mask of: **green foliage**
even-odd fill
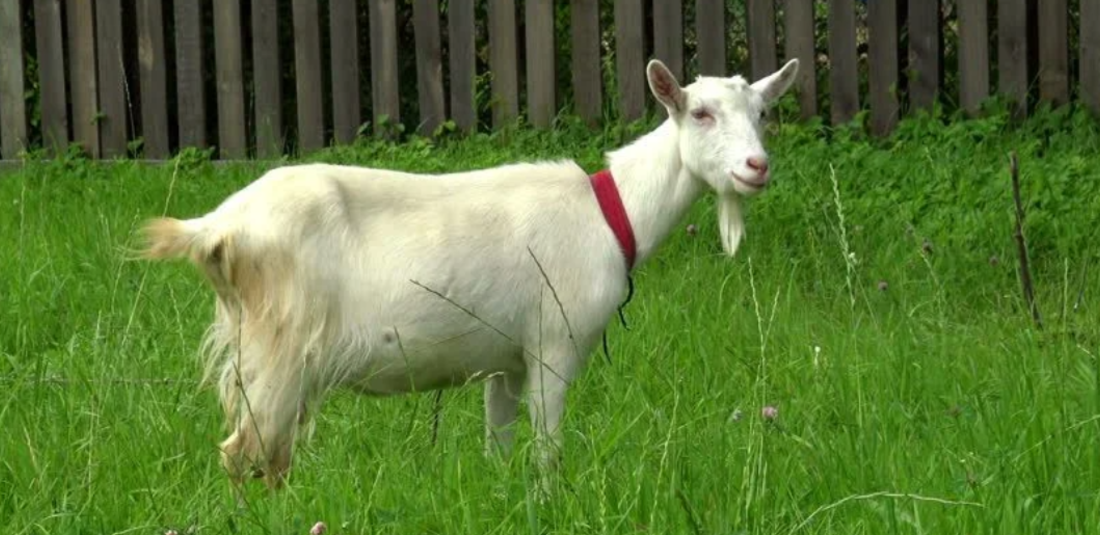
[[[1100,215],[1100,137],[1095,120],[1077,109],[1042,113],[1017,126],[998,113],[975,121],[950,121],[939,112],[902,122],[896,135],[878,141],[856,129],[778,122],[771,134],[774,186],[748,204],[746,241],[734,260],[721,256],[712,198],[705,199],[683,220],[698,232],[676,231],[636,276],[637,293],[626,311],[631,330],[610,326],[611,363],[595,357],[570,394],[566,426],[565,489],[549,504],[532,498],[527,418],[520,418],[517,458],[504,464],[482,457],[481,393],[476,387],[445,392],[438,444],[431,445],[431,394],[376,399],[341,393],[326,402],[311,440],[300,442],[290,490],[274,496],[252,487],[238,506],[218,466],[216,444],[225,437],[213,391],[197,387],[196,347],[211,315],[214,300],[199,274],[185,263],[153,265],[126,260],[138,224],[150,215],[200,215],[278,162],[213,165],[208,152],[187,151],[165,166],[93,162],[76,153],[46,163],[31,159],[0,180],[0,320],[0,531],[58,533],[165,532],[304,533],[319,519],[334,533],[1094,533],[1100,524],[1100,458],[1095,454],[1100,410],[1100,318],[1096,236]],[[653,119],[593,132],[575,119],[563,118],[554,131],[519,129],[465,136],[408,134],[404,141],[369,139],[310,155],[309,159],[426,172],[448,172],[524,160],[570,157],[592,172],[600,168],[603,153],[653,126]],[[1046,330],[1034,329],[1018,295],[1007,155],[1014,149],[1020,156],[1027,233]],[[778,407],[778,418],[762,419],[764,406]]]

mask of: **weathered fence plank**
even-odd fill
[[[99,158],[99,133],[95,118],[98,111],[98,94],[96,73],[95,24],[93,5],[90,0],[66,0],[66,13],[68,36],[69,76],[73,139],[92,158]]]
[[[647,83],[644,70],[645,64],[643,34],[643,9],[642,0],[615,0],[614,6],[616,66],[619,89],[620,119],[624,121],[631,121],[641,118],[645,112]]]
[[[545,128],[551,126],[556,110],[556,93],[555,89],[556,53],[554,38],[554,11],[553,0],[526,0],[525,9],[526,25],[526,82],[528,115],[531,122],[536,127]]]
[[[320,39],[320,24],[318,3],[314,0],[293,0],[292,5],[292,14],[294,33],[296,97],[298,130],[297,143],[299,153],[311,152],[324,147],[324,113],[323,108]],[[347,88],[333,86],[334,107],[338,98],[348,98],[342,94]],[[348,44],[342,44],[334,49]]]
[[[986,0],[964,0],[957,3],[959,36],[958,51],[960,106],[972,116],[979,112],[982,104],[989,96],[990,63],[989,58],[988,8]]]
[[[913,109],[930,110],[937,99],[940,83],[940,23],[940,0],[916,0],[908,2],[909,12],[909,84],[910,104]]]
[[[1038,3],[1039,67],[1039,95],[1042,100],[1049,101],[1056,105],[1066,104],[1069,99],[1069,74],[1067,5],[1066,0],[1044,0]]]
[[[247,149],[243,95],[243,79],[240,5],[239,0],[219,0],[214,3],[214,30],[216,74],[217,84],[218,138],[219,158],[241,158],[246,155]]]
[[[27,146],[27,121],[24,97],[24,64],[22,40],[22,19],[19,0],[0,0],[0,153],[4,158],[13,159]]]
[[[598,0],[571,0],[572,57],[571,61],[575,111],[590,126],[597,126],[602,115],[602,87],[599,8]]]
[[[726,76],[728,72],[726,64],[725,15],[724,0],[696,0],[696,31],[700,74],[714,76]]]
[[[251,10],[252,28],[252,50],[256,155],[263,158],[275,157],[284,153],[284,140],[282,112],[281,67],[280,39],[278,33],[278,19],[277,0],[252,0]]]
[[[494,128],[500,128],[512,122],[518,115],[517,43],[515,13],[515,0],[489,0],[488,13],[490,69],[492,73],[491,90],[493,100],[492,107],[492,120]]]
[[[747,0],[747,28],[750,58],[750,76],[753,81],[757,80],[774,72],[777,68],[775,9],[774,0]]]
[[[413,6],[416,48],[418,99],[420,120],[420,130],[422,134],[431,134],[446,118],[443,84],[442,49],[439,21],[439,7],[438,0],[416,0]]]
[[[339,143],[350,143],[355,139],[361,122],[360,81],[357,11],[356,0],[330,0],[329,9],[331,64],[331,73],[334,140]],[[318,87],[318,99],[322,95]],[[317,109],[320,110],[320,100]]]
[[[998,92],[1010,100],[1014,116],[1018,118],[1026,117],[1027,113],[1028,78],[1027,21],[1027,0],[998,0],[997,12],[998,20]]]
[[[35,33],[40,90],[40,107],[43,143],[48,148],[56,152],[63,152],[69,140],[66,104],[66,85],[64,69],[64,56],[61,23],[61,9],[60,0],[34,0]]]
[[[681,0],[661,0],[653,3],[653,45],[655,57],[665,63],[674,76],[683,84],[683,13]]]
[[[897,0],[874,0],[868,4],[869,46],[869,84],[870,126],[872,133],[880,136],[888,134],[895,128],[898,120],[899,105],[897,93],[898,73],[898,51]]]
[[[448,47],[451,116],[458,128],[465,132],[473,131],[477,124],[474,84],[476,64],[476,57],[474,27],[474,0],[449,0],[447,8],[449,42]]]
[[[829,40],[831,111],[831,120],[834,125],[849,122],[860,108],[858,86],[855,22],[855,16],[853,0],[829,0],[828,26]]]
[[[794,87],[798,97],[801,116],[804,120],[818,115],[816,61],[814,30],[814,9],[813,0],[786,0],[784,17],[785,29],[785,53],[787,60],[797,58],[800,62],[798,77]]]
[[[400,122],[400,112],[399,107],[395,0],[377,0],[369,3],[371,52],[371,75],[373,119],[373,129],[376,134],[387,134],[384,122],[396,123]]]
[[[1080,0],[1080,46],[1079,67],[1081,88],[1080,93],[1087,107],[1095,114],[1100,115],[1100,0]]]
[[[285,150],[278,0],[173,0],[175,35],[165,36],[164,0],[137,0],[132,6],[120,0],[0,0],[0,148],[4,157],[13,158],[27,141],[30,126],[23,94],[26,88],[21,11],[33,7],[41,134],[47,147],[57,150],[72,138],[93,156],[125,156],[130,139],[142,138],[147,158],[166,158],[172,149],[167,81],[175,79],[180,148],[206,145],[204,45],[215,53],[219,157],[229,159],[247,157],[253,123],[257,156],[278,157]],[[448,116],[446,81],[450,91],[450,115],[464,132],[476,129],[476,29],[487,30],[494,129],[515,121],[522,101],[532,124],[543,129],[553,123],[560,94],[555,25],[558,9],[553,0],[522,0],[524,21],[516,21],[516,0],[486,0],[488,20],[476,21],[477,0],[411,0],[411,14],[395,0],[372,0],[366,4],[370,17],[371,95],[375,132],[388,132],[383,117],[399,122],[398,45],[406,23],[414,28],[420,133],[432,133]],[[1036,83],[1039,99],[1059,106],[1077,98],[1100,115],[1100,0],[1080,0],[1080,21],[1071,20],[1073,1],[1047,0],[961,0],[953,4],[958,11],[959,106],[974,116],[993,89],[991,56],[998,58],[996,91],[1011,100],[1016,117],[1027,116],[1030,84]],[[945,90],[942,69],[952,45],[944,39],[942,0],[875,0],[867,3],[869,91],[860,94],[856,0],[828,0],[829,114],[833,125],[852,121],[866,97],[872,133],[883,136],[895,129],[902,108],[897,85],[907,87],[911,110],[932,108]],[[603,117],[603,93],[601,16],[613,15],[617,112],[623,122],[641,118],[650,104],[644,66],[650,52],[686,84],[684,0],[614,0],[612,13],[600,13],[601,0],[570,0],[571,79],[576,113],[593,126]],[[306,151],[324,147],[328,113],[335,143],[348,143],[357,135],[362,112],[358,7],[356,0],[329,0],[327,29],[317,1],[292,0],[298,146]],[[759,79],[779,66],[777,13],[783,13],[784,56],[802,60],[796,91],[803,118],[818,114],[815,2],[808,0],[745,0],[750,79]],[[726,0],[693,0],[699,74],[728,75]],[[1069,50],[1070,28],[1080,28],[1080,57]],[[204,23],[212,8],[214,43],[203,43]],[[322,57],[322,33],[328,31],[332,56]],[[241,18],[243,6],[249,6],[251,31],[246,33]],[[251,80],[245,80],[243,53],[251,53]],[[168,72],[167,50],[175,48],[175,72]],[[1080,97],[1071,84],[1075,68],[1080,68]],[[448,44],[442,43],[441,16],[447,16]],[[996,30],[997,51],[989,51],[991,30]],[[123,27],[123,16],[134,15],[135,27]],[[331,80],[323,80],[323,69],[331,67]],[[252,52],[240,41],[250,35]],[[122,48],[136,42],[136,55]],[[245,103],[247,86],[255,109]],[[450,62],[444,78],[443,54]],[[907,49],[897,48],[907,35]],[[993,8],[998,21],[988,22]]]
[[[161,159],[170,153],[168,126],[167,79],[163,19],[161,0],[138,0],[137,5],[139,76],[142,125],[143,152],[150,158]]]
[[[126,84],[122,50],[123,44],[122,13],[120,0],[98,0],[95,6],[97,26],[96,30],[97,62],[99,97],[99,120],[101,153],[106,158],[125,156],[127,149],[127,127],[129,104],[126,94]]]
[[[173,1],[174,11],[178,132],[180,148],[205,148],[207,144],[206,121],[205,113],[206,105],[206,89],[203,82],[204,73],[201,7],[199,1]],[[100,88],[102,93],[108,91],[101,81]],[[265,0],[264,4],[268,2],[273,4],[275,0]]]

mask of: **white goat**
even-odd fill
[[[761,139],[766,108],[788,90],[798,71],[797,60],[751,85],[740,77],[703,77],[682,88],[664,65],[655,59],[646,67],[650,90],[670,115],[660,127],[631,144],[608,154],[609,171],[600,187],[573,161],[508,165],[490,169],[433,176],[386,170],[318,164],[289,166],[270,171],[206,215],[187,220],[160,217],[145,226],[145,258],[189,257],[205,274],[217,293],[216,318],[206,337],[207,373],[220,366],[220,395],[231,435],[221,444],[223,464],[236,484],[251,470],[273,488],[280,487],[291,465],[294,437],[329,389],[342,386],[377,396],[450,387],[485,378],[486,444],[509,454],[521,392],[526,390],[540,463],[548,469],[557,465],[562,438],[561,421],[568,384],[579,374],[627,290],[631,256],[644,263],[706,188],[717,191],[722,245],[732,256],[744,232],[740,198],[757,194],[768,183],[768,163]],[[612,231],[615,204],[621,198],[619,223],[628,222],[622,235]]]

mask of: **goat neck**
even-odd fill
[[[609,167],[620,191],[624,206],[632,224],[637,244],[637,255],[636,266],[642,264],[657,248],[703,192],[703,185],[692,177],[682,162],[679,145],[678,127],[672,119],[668,119],[656,129],[628,145],[608,154]]]

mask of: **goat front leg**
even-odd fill
[[[522,392],[525,376],[524,372],[507,372],[488,379],[485,386],[486,442],[486,455],[493,455],[494,449],[504,458],[510,458],[514,435],[514,423],[517,417],[519,400]]]
[[[568,347],[558,351],[545,352],[547,359],[530,360],[526,383],[531,423],[534,429],[536,454],[540,473],[547,475],[556,472],[559,466],[563,441],[563,435],[561,427],[562,417],[564,413],[567,389],[574,376],[576,366],[573,346],[568,343]]]

